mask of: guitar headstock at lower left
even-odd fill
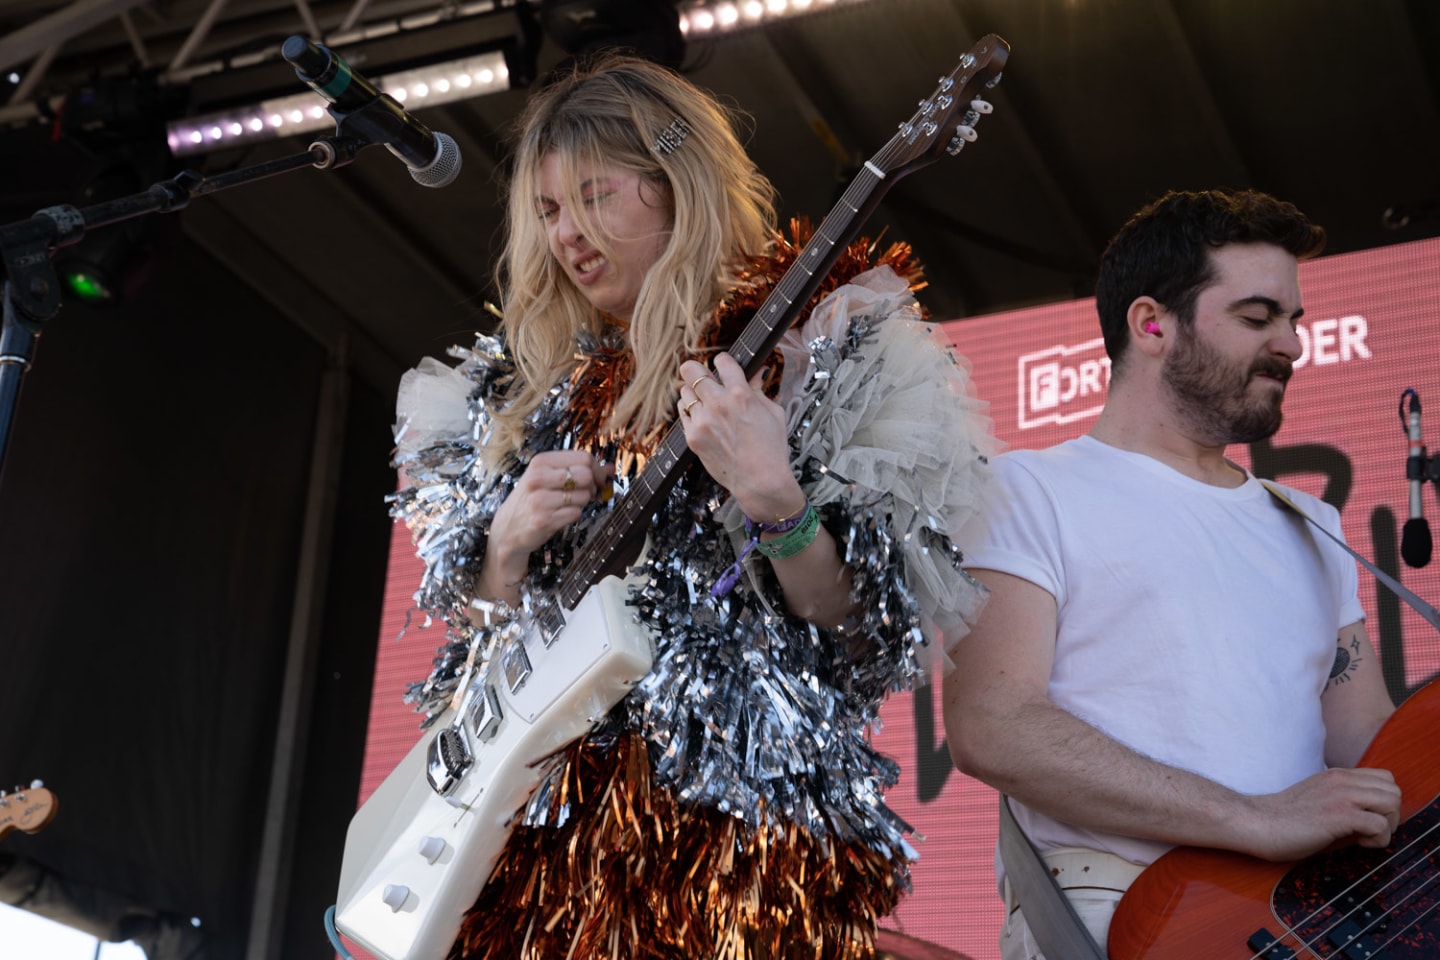
[[[17,829],[29,833],[35,833],[48,826],[58,813],[58,799],[37,780],[28,787],[18,787],[11,791],[0,791],[0,840],[12,830]]]

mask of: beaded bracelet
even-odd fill
[[[748,516],[743,517],[745,529],[750,538],[734,562],[722,575],[711,588],[711,596],[717,599],[727,594],[739,580],[743,562],[753,549],[773,559],[782,559],[795,555],[813,542],[818,531],[818,515],[807,499],[805,506],[800,512],[788,518],[778,519],[772,523],[752,521]],[[786,535],[762,544],[759,538],[762,533],[778,533]]]

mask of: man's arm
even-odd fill
[[[1363,622],[1355,622],[1338,632],[1335,664],[1321,699],[1326,735],[1325,755],[1327,764],[1337,767],[1354,767],[1386,719],[1393,713],[1395,708],[1385,687],[1380,665]]]
[[[972,570],[992,591],[980,620],[956,652],[958,665],[944,683],[944,716],[951,755],[959,770],[991,785],[1036,810],[1076,826],[1164,842],[1236,850],[1275,860],[1299,859],[1344,838],[1375,847],[1386,844],[1398,818],[1399,792],[1387,771],[1327,770],[1280,793],[1246,797],[1201,776],[1146,758],[1053,704],[1047,694],[1056,638],[1056,608],[1053,596],[1029,581],[995,571]]]

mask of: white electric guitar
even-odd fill
[[[460,707],[440,717],[438,733],[424,736],[354,816],[347,835],[335,916],[336,929],[383,960],[433,960],[448,953],[467,911],[479,895],[508,836],[509,825],[540,780],[542,760],[587,731],[651,669],[651,640],[627,603],[629,588],[622,578],[640,552],[648,519],[694,459],[680,425],[672,426],[609,518],[571,562],[557,592],[558,603],[536,620],[524,622],[523,636],[500,649],[466,681]],[[1010,46],[994,34],[982,38],[856,177],[728,351],[752,377],[889,188],[902,177],[975,139],[974,124],[992,108],[977,96],[999,82]]]

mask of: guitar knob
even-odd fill
[[[39,779],[34,779],[30,784],[30,789],[41,789],[44,785],[43,781]]]
[[[446,845],[442,838],[432,836],[428,836],[421,839],[418,848],[420,855],[433,865],[444,852]]]
[[[387,884],[383,890],[382,901],[396,913],[403,907],[410,892],[407,886],[395,884]]]

